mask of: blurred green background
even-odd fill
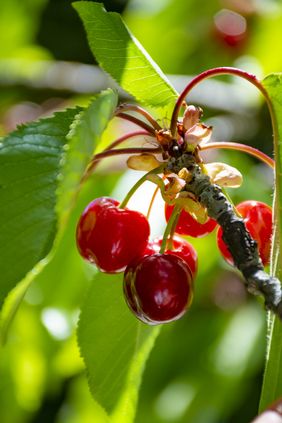
[[[196,282],[193,306],[184,318],[176,323],[165,326],[148,361],[141,390],[136,423],[247,423],[256,415],[262,379],[266,342],[265,313],[261,304],[246,294],[240,276],[224,263],[215,246],[215,233],[205,238],[191,241],[199,253],[199,272]],[[99,422],[100,409],[90,396],[82,363],[76,343],[75,330],[80,308],[93,272],[78,256],[74,240],[75,224],[85,205],[93,198],[114,193],[120,200],[139,175],[125,171],[122,163],[116,161],[100,168],[83,189],[66,231],[58,246],[54,258],[36,278],[19,309],[9,334],[7,343],[0,351],[0,421],[4,423],[78,423]],[[281,71],[282,6],[279,0],[211,0],[207,2],[192,0],[117,0],[103,2],[108,10],[121,12],[128,26],[180,92],[192,76],[208,68],[218,66],[236,66],[262,77],[268,73]],[[2,136],[21,123],[33,120],[69,105],[86,104],[90,96],[113,83],[95,65],[80,21],[68,0],[0,0],[0,132]],[[246,82],[231,78],[205,82],[191,94],[190,101],[204,108],[204,121],[214,126],[213,140],[238,141],[250,144],[272,156],[272,137],[269,116],[260,96]],[[247,199],[255,199],[271,203],[273,175],[265,166],[239,153],[212,152],[206,159],[224,161],[239,168],[245,177],[243,187],[229,192],[235,203]],[[154,235],[160,235],[164,225],[162,203],[157,203],[154,208],[152,222]],[[105,142],[112,140],[129,128],[117,123],[107,131]],[[121,93],[121,100],[128,100],[126,93]]]

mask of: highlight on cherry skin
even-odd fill
[[[272,210],[270,206],[262,202],[251,200],[250,200],[239,203],[236,207],[237,212],[241,215],[248,230],[253,238],[257,243],[260,257],[264,266],[268,265],[270,261],[270,255],[272,232]],[[228,263],[232,265],[234,264],[233,259],[226,245],[222,239],[222,229],[219,227],[217,234],[217,245],[223,257]]]
[[[192,274],[186,262],[181,258],[176,255],[155,253],[135,260],[126,268],[124,276],[124,291],[125,299],[129,307],[138,319],[145,323],[153,325],[170,322],[179,319],[186,311],[191,303],[193,295],[193,281]]]
[[[216,228],[217,222],[213,219],[208,217],[207,221],[203,224],[199,223],[196,219],[194,219],[190,213],[184,210],[182,210],[179,217],[176,227],[175,232],[181,235],[187,235],[196,238],[204,237],[210,233]],[[166,203],[165,206],[165,217],[167,221],[168,221],[173,211],[174,206]]]
[[[102,197],[94,200],[88,205],[82,214],[78,223],[76,234],[77,247],[81,256],[98,267],[102,272],[113,273],[117,273],[123,271],[128,264],[136,257],[141,255],[146,247],[150,232],[150,227],[147,219],[142,213],[124,208],[119,208],[119,202],[112,198]]]
[[[169,254],[177,256],[184,260],[188,266],[191,272],[193,280],[194,280],[197,274],[198,266],[198,256],[196,251],[194,247],[187,241],[177,236],[174,236],[168,249],[165,250],[164,254]],[[161,246],[163,238],[161,237],[149,241],[143,255],[150,255],[154,254],[159,253]]]

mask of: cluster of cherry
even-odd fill
[[[164,251],[160,253],[163,239],[149,240],[150,228],[147,218],[139,212],[120,207],[119,203],[114,198],[102,197],[91,202],[84,211],[78,223],[76,236],[78,249],[82,257],[97,266],[99,270],[108,273],[124,272],[124,293],[127,304],[133,313],[142,321],[149,324],[156,324],[169,322],[180,318],[186,311],[191,303],[193,295],[193,284],[196,276],[198,264],[197,254],[193,246],[182,238],[175,236],[167,240]],[[242,217],[249,232],[258,245],[259,254],[264,265],[269,263],[271,237],[272,227],[272,212],[270,207],[262,202],[252,201],[245,201],[236,206],[236,212]],[[195,237],[202,237],[213,231],[217,225],[216,221],[210,218],[206,222],[201,224],[183,209],[178,218],[175,229],[176,234]],[[227,247],[222,240],[222,231],[219,226],[217,236],[217,243],[222,256],[232,265],[233,259]],[[165,215],[167,222],[173,212],[174,206],[165,204]]]

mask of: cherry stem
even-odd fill
[[[147,181],[149,175],[162,173],[163,170],[166,164],[165,163],[160,166],[148,172],[139,179],[135,185],[131,188],[122,202],[120,203],[119,208],[125,208],[128,202],[133,195],[142,184],[146,181]]]
[[[146,217],[147,217],[147,220],[149,220],[152,208],[154,202],[159,189],[159,186],[157,186],[154,191],[153,195],[152,195],[150,203],[148,209]]]
[[[124,135],[117,139],[107,146],[106,150],[108,150],[114,148],[122,143],[127,140],[134,137],[141,136],[146,136],[156,138],[146,131],[135,131]]]
[[[148,153],[159,153],[163,150],[160,148],[147,148],[131,147],[133,148],[114,149],[110,149],[104,150],[104,151],[93,156],[93,157],[80,182],[81,185],[90,175],[99,161],[105,158],[120,155],[124,155]]]
[[[180,205],[175,205],[175,206],[169,219],[163,236],[161,247],[159,253],[162,254],[165,252],[167,246],[167,242],[169,237],[172,238],[178,219],[182,209]]]
[[[124,103],[126,104],[121,104],[116,110],[116,112],[117,116],[120,112],[129,111],[134,111],[141,114],[142,115],[148,120],[156,130],[161,130],[162,128],[149,112],[139,106],[131,104],[128,104]]]
[[[129,121],[139,126],[144,129],[152,135],[155,136],[155,129],[141,120],[133,116],[126,113],[118,112],[117,111],[116,116]]]
[[[174,108],[172,116],[170,129],[171,129],[172,136],[176,137],[177,129],[177,121],[180,110],[184,101],[191,90],[198,84],[204,80],[214,76],[223,75],[235,75],[247,80],[258,88],[264,96],[268,105],[272,120],[273,125],[274,123],[274,115],[272,105],[269,97],[267,92],[261,83],[256,76],[250,73],[236,68],[230,67],[219,67],[204,71],[191,80],[179,96]]]
[[[199,150],[203,151],[211,149],[227,149],[240,151],[248,154],[260,160],[269,166],[273,169],[275,165],[275,164],[274,160],[269,157],[269,156],[257,149],[248,145],[243,144],[234,142],[227,142],[223,141],[225,142],[215,142],[204,145],[199,145]]]

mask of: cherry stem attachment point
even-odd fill
[[[243,152],[248,154],[258,159],[273,169],[275,165],[275,164],[274,160],[269,157],[269,156],[257,149],[248,145],[247,145],[240,143],[232,142],[228,142],[222,141],[224,142],[216,142],[210,143],[203,145],[199,145],[199,147],[200,151],[204,151],[212,149],[224,149],[235,150]]]
[[[165,166],[165,164],[162,165],[148,172],[139,179],[135,185],[131,188],[122,202],[120,203],[119,208],[125,208],[128,202],[133,195],[137,190],[144,182],[148,180],[148,176],[152,175],[153,174],[157,174],[162,173]]]
[[[160,254],[163,254],[167,248],[167,246],[168,238],[172,239],[173,235],[179,216],[181,212],[182,208],[180,205],[175,205],[175,206],[169,219],[164,233],[162,242],[160,250]]]

